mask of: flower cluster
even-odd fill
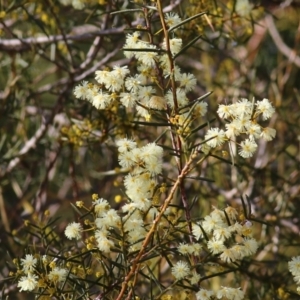
[[[52,263],[48,263],[46,256],[43,256],[41,259],[43,263],[38,265],[38,259],[30,254],[26,254],[25,258],[21,259],[21,268],[19,271],[20,274],[24,274],[24,276],[21,276],[18,283],[18,287],[20,291],[32,291],[41,286],[47,281],[51,285],[57,285],[61,283],[64,283],[66,279],[68,274],[68,270],[64,268],[57,267],[53,260]],[[41,281],[38,280],[41,279],[41,272],[45,272],[45,275]],[[48,270],[47,266],[49,266],[51,270]],[[40,265],[43,265],[42,269],[41,270]]]
[[[237,222],[237,211],[232,207],[227,207],[224,211],[214,208],[210,215],[206,216],[203,221],[200,222],[193,225],[193,235],[198,240],[202,240],[205,236],[208,251],[212,254],[218,256],[223,263],[232,263],[242,259],[247,256],[255,254],[258,247],[258,243],[252,236],[252,223],[248,221],[244,222]],[[211,297],[215,297],[218,299],[244,299],[244,292],[237,288],[222,287],[217,291],[202,289],[196,294],[197,300],[214,299]],[[189,252],[185,249],[185,245],[178,248],[182,253]]]
[[[34,274],[34,271],[37,263],[37,259],[32,255],[30,254],[26,254],[25,258],[21,259],[21,263],[22,269],[21,267],[22,272],[27,275],[21,277],[18,283],[18,287],[20,288],[20,291],[31,291],[35,289],[38,283],[38,276]]]
[[[221,261],[229,263],[243,259],[244,257],[252,255],[256,253],[258,247],[258,243],[252,236],[252,224],[249,220],[243,223],[237,221],[237,211],[231,207],[227,207],[224,212],[215,208],[210,215],[205,217],[203,221],[193,226],[193,234],[197,240],[205,236],[208,238],[207,245],[208,250],[214,255],[218,255]]]
[[[293,257],[291,261],[288,262],[288,266],[289,270],[292,274],[297,285],[300,285],[300,256],[296,256],[298,257]],[[300,286],[297,287],[297,292],[300,293]]]
[[[88,248],[92,249],[95,245],[102,253],[109,253],[114,245],[113,239],[111,239],[111,231],[116,230],[126,233],[125,239],[130,243],[132,251],[140,248],[140,241],[147,233],[144,227],[144,222],[145,212],[152,221],[157,213],[156,207],[151,207],[154,190],[157,184],[155,177],[162,172],[162,163],[163,149],[154,143],[150,143],[139,149],[135,142],[129,139],[126,138],[116,141],[119,153],[119,162],[122,167],[130,172],[125,176],[124,183],[126,190],[126,194],[131,201],[122,207],[122,211],[128,215],[122,219],[115,209],[111,208],[107,200],[98,197],[98,195],[93,195],[93,207],[95,219],[92,223],[92,228],[95,234],[88,240]],[[80,223],[73,222],[68,225],[65,230],[65,234],[68,239],[81,239],[82,227]],[[82,207],[81,201],[77,206]]]
[[[249,16],[253,7],[249,2],[248,0],[238,0],[235,5],[235,9],[236,13],[240,16],[245,17]]]
[[[114,245],[113,241],[109,238],[110,230],[114,228],[119,228],[121,224],[121,219],[116,210],[111,208],[106,199],[100,198],[95,201],[94,209],[97,217],[95,220],[96,231],[95,232],[95,237],[97,244],[98,249],[104,253],[108,253],[113,245]]]
[[[109,253],[114,245],[113,239],[111,239],[111,230],[118,230],[121,226],[121,218],[115,209],[111,208],[107,200],[102,198],[99,198],[97,194],[94,194],[92,198],[93,198],[93,212],[94,218],[93,222],[88,222],[93,233],[86,241],[87,247],[88,249],[92,249],[97,248],[103,253]],[[65,233],[68,238],[71,238],[69,232],[71,232],[70,228],[75,228],[74,233],[72,231],[72,238],[76,238],[83,228],[76,223],[71,223],[66,227]],[[81,202],[78,202],[77,204],[78,208],[83,206]],[[77,235],[76,229],[80,228]]]
[[[204,249],[203,245],[206,243],[208,251],[213,255],[217,255],[224,266],[224,263],[232,263],[242,259],[247,256],[253,255],[257,250],[258,244],[252,236],[252,223],[248,221],[244,222],[238,222],[237,212],[234,208],[229,206],[224,211],[214,208],[210,215],[206,216],[203,221],[193,225],[193,234],[198,242],[188,244],[184,243],[180,243],[178,247],[178,252],[189,259],[193,256],[197,258]],[[234,300],[244,299],[244,292],[239,288],[222,287],[217,290],[208,290],[201,288],[196,294],[197,300],[215,299],[230,299]],[[185,280],[192,284],[198,284],[201,278],[200,274],[185,261],[180,260],[172,267],[171,272],[176,280]],[[202,262],[203,264],[209,266],[209,263]],[[204,241],[204,237],[209,240]]]
[[[222,286],[219,290],[215,292],[210,290],[202,289],[196,294],[196,299],[199,300],[222,299],[233,300],[240,300],[244,299],[244,292],[238,288],[234,288],[224,287]]]
[[[151,119],[151,114],[155,111],[162,111],[167,109],[167,107],[174,108],[174,106],[183,107],[189,104],[187,93],[193,90],[196,85],[196,79],[194,75],[189,73],[183,73],[173,60],[171,65],[170,58],[166,51],[169,51],[174,57],[181,49],[183,41],[179,38],[170,39],[168,44],[165,39],[159,47],[143,40],[140,32],[137,31],[127,35],[124,47],[124,55],[128,58],[135,58],[137,62],[137,73],[131,77],[128,67],[114,66],[112,71],[104,70],[95,71],[95,79],[98,84],[93,84],[86,81],[83,82],[74,89],[74,94],[76,98],[86,100],[98,109],[106,109],[116,101],[118,101],[127,108],[135,108],[138,115],[143,117],[147,120]],[[181,20],[177,14],[167,14],[165,17],[166,24],[170,27],[178,24]],[[203,116],[206,112],[207,103],[199,102],[194,110],[199,115]],[[176,90],[172,90],[170,76],[174,76],[175,86]]]
[[[155,187],[157,186],[156,176],[162,172],[162,163],[163,149],[154,143],[150,143],[145,146],[138,148],[135,142],[126,138],[117,141],[117,143],[119,154],[119,162],[122,167],[128,169],[130,172],[125,176],[124,181],[125,191],[130,201],[122,207],[122,211],[128,215],[124,220],[124,231],[127,232],[127,237],[128,241],[132,246],[130,247],[131,251],[139,249],[141,244],[142,239],[146,234],[146,230],[144,226],[145,220],[145,213],[152,221],[157,213],[157,209],[152,204],[152,198],[154,194]]]
[[[154,176],[160,174],[162,170],[162,161],[163,149],[159,146],[154,143],[150,143],[145,146],[141,148],[136,148],[136,143],[132,141],[125,138],[117,141],[117,143],[119,154],[119,161],[120,165],[124,168],[131,168],[133,174],[137,175],[143,173],[149,173]],[[127,149],[127,145],[130,145]]]
[[[227,122],[225,126],[227,130],[223,130],[218,128],[213,128],[209,129],[205,137],[206,143],[202,151],[207,152],[212,148],[223,145],[227,141],[233,141],[237,136],[245,135],[248,137],[240,143],[239,155],[245,158],[252,157],[257,148],[256,140],[261,138],[266,141],[270,141],[275,137],[276,133],[275,129],[267,127],[263,127],[257,123],[257,119],[261,116],[264,121],[272,117],[275,111],[268,99],[264,99],[255,103],[255,105],[247,99],[243,99],[231,105],[220,105],[217,112],[220,118],[224,118]]]
[[[84,2],[86,1],[80,0],[60,0],[60,1],[62,4],[67,6],[68,5],[72,5],[75,9],[80,10],[84,8],[85,6]]]
[[[72,222],[67,226],[65,230],[65,234],[68,239],[75,239],[79,240],[81,238],[82,226],[80,223]]]
[[[78,10],[82,10],[87,5],[98,5],[96,4],[102,5],[106,4],[106,0],[88,0],[90,1],[82,0],[59,0],[60,3],[66,6],[71,5],[72,5],[74,9]]]

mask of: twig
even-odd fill
[[[153,224],[148,233],[137,256],[131,264],[131,268],[129,272],[123,281],[121,290],[116,300],[120,300],[123,299],[123,296],[127,288],[129,282],[132,277],[137,271],[139,267],[139,262],[146,249],[146,248],[151,240],[152,236],[155,232],[155,230],[160,221],[161,218],[168,207],[170,203],[173,198],[174,193],[176,192],[177,188],[179,188],[181,183],[185,176],[189,171],[190,166],[193,160],[192,158],[191,158],[184,167],[181,172],[171,190],[170,193],[162,206],[160,211],[159,213],[153,222]]]
[[[52,15],[55,20],[57,26],[61,33],[63,37],[63,40],[69,55],[68,54],[72,67],[73,69],[75,65],[75,62],[72,53],[71,48],[68,42],[68,39],[66,38],[66,34],[56,13],[54,11],[51,2],[47,1],[48,5],[50,9],[50,11]],[[73,71],[72,69],[71,72]]]
[[[62,102],[64,95],[64,94],[69,88],[69,86],[66,86],[64,90],[62,92],[57,102],[57,103],[53,109],[51,114],[49,118],[46,122],[42,123],[41,126],[35,133],[25,144],[21,150],[19,152],[15,158],[10,161],[6,169],[1,173],[0,174],[0,178],[2,178],[13,170],[20,162],[21,161],[21,157],[28,153],[29,151],[35,147],[36,147],[37,143],[45,134],[46,133],[49,126],[52,122],[57,113],[61,111],[63,107]]]
[[[97,36],[94,41],[89,50],[86,56],[86,57],[85,61],[81,63],[79,67],[80,69],[84,69],[92,62],[93,62],[101,46],[103,40],[102,36]],[[109,16],[108,12],[105,17],[105,19],[103,23],[102,28],[101,30],[105,30],[107,28],[110,14]],[[109,8],[107,5],[107,10],[109,10]]]
[[[265,18],[265,21],[269,32],[275,44],[279,51],[283,54],[293,63],[298,67],[300,67],[300,58],[293,49],[289,48],[283,41],[280,35],[277,30],[272,16],[268,14]]]
[[[125,27],[126,26],[122,26],[118,28],[107,29],[103,30],[92,30],[82,34],[53,35],[38,37],[23,38],[15,39],[0,39],[0,51],[15,52],[26,51],[30,51],[34,45],[41,44],[51,43],[61,41],[81,41],[97,37],[104,36],[109,36],[123,34]],[[164,8],[164,13],[172,11],[173,9],[181,4],[182,0],[178,0]],[[1,22],[0,27],[7,27],[12,25],[14,23],[7,23]],[[133,25],[138,25],[134,23]]]
[[[116,49],[110,53],[105,56],[102,60],[98,62],[89,69],[79,75],[74,77],[73,80],[74,82],[78,82],[84,79],[97,70],[103,65],[107,63],[111,57],[112,57],[120,50],[117,46]],[[36,91],[34,91],[34,94],[39,94],[52,90],[52,89],[57,87],[66,85],[70,81],[70,77],[65,77],[53,83],[44,85]],[[128,61],[129,60],[121,60],[125,62],[124,63]]]
[[[10,224],[5,207],[4,198],[3,199],[2,189],[0,185],[0,212],[1,218],[4,228],[6,232],[11,232],[10,228]]]
[[[92,31],[82,34],[75,35],[71,34],[64,35],[56,35],[37,37],[24,38],[14,39],[0,39],[0,50],[8,52],[16,52],[27,51],[31,50],[33,46],[38,45],[66,40],[71,41],[81,41],[94,38],[98,36],[107,36],[123,34],[124,27],[108,29],[96,31]]]

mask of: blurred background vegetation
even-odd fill
[[[131,66],[132,62],[123,58],[122,51],[126,30],[139,24],[131,13],[111,15],[113,11],[134,8],[143,1],[85,1],[84,9],[76,9],[67,1],[47,0],[43,1],[1,0],[0,5],[0,217],[0,275],[3,300],[8,295],[28,299],[28,295],[18,293],[16,286],[4,280],[14,267],[10,261],[15,257],[24,256],[25,245],[32,246],[24,224],[25,220],[45,219],[44,212],[49,210],[51,218],[61,217],[54,225],[61,236],[67,222],[76,220],[77,216],[71,205],[80,200],[90,203],[93,192],[109,200],[113,207],[122,205],[122,176],[114,171],[118,166],[117,154],[114,144],[115,138],[122,136],[135,137],[147,141],[154,141],[159,129],[146,130],[131,122],[135,116],[127,114],[122,107],[113,107],[105,111],[97,111],[89,103],[74,99],[73,88],[83,80],[93,81],[95,71],[118,64]],[[246,160],[236,157],[236,167],[232,166],[229,151],[220,151],[218,156],[210,157],[201,169],[195,171],[195,175],[210,178],[212,182],[190,182],[188,198],[198,198],[193,218],[204,217],[213,205],[223,209],[228,204],[238,207],[242,214],[242,196],[249,212],[248,219],[257,220],[257,237],[262,247],[245,268],[244,284],[247,288],[249,299],[299,299],[295,293],[295,285],[287,267],[287,262],[292,256],[299,255],[300,161],[300,1],[250,1],[251,11],[241,5],[249,2],[241,0],[222,0],[208,1],[178,0],[174,1],[164,1],[165,12],[176,11],[183,19],[204,11],[208,14],[187,24],[178,31],[185,44],[197,36],[199,41],[176,61],[181,68],[194,74],[198,81],[197,89],[189,95],[194,99],[213,90],[207,101],[209,108],[207,119],[217,118],[214,125],[221,123],[215,112],[219,103],[230,103],[241,98],[258,99],[268,98],[277,109],[270,126],[277,130],[277,137],[271,143],[260,142],[258,153],[252,159]]]

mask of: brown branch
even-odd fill
[[[110,58],[112,58],[119,50],[118,46],[117,48],[116,46],[115,50],[108,54],[100,61],[84,72],[77,76],[73,77],[73,82],[80,82],[100,68],[100,67],[108,62]],[[68,84],[69,81],[70,83],[70,79],[69,77],[65,77],[53,83],[47,84],[43,86],[36,91],[34,91],[34,94],[39,94],[50,91],[54,88]],[[126,60],[122,60],[123,63],[124,63],[128,62],[127,58]],[[1,93],[0,95],[0,100],[1,98]],[[116,64],[118,64],[117,61]],[[121,64],[123,64],[122,63],[118,63]]]
[[[86,69],[86,68],[89,64],[93,62],[96,57],[97,54],[101,47],[103,40],[102,36],[97,36],[91,46],[86,56],[86,57],[85,61],[80,64],[79,68],[82,69]],[[103,24],[101,30],[106,30],[110,19],[109,17],[110,17],[109,13],[106,13],[105,18],[102,24]],[[110,10],[110,6],[108,5],[106,8],[107,12]]]
[[[65,35],[56,35],[33,37],[26,38],[6,39],[0,39],[0,51],[13,52],[30,51],[34,45],[38,45],[56,42],[61,41],[81,41],[91,39],[97,37],[104,36],[119,35],[124,33],[125,25],[118,28],[107,29],[103,30],[98,30],[95,26],[92,30],[90,26],[82,26],[90,30],[79,30],[80,32],[79,34],[73,33]],[[182,0],[178,0],[163,9],[164,13],[172,11],[173,9],[181,4]],[[6,27],[12,24],[9,23],[1,22],[0,27]],[[134,22],[133,26],[137,25],[139,22]]]
[[[57,15],[54,11],[52,4],[47,0],[47,3],[49,7],[51,13],[61,34],[63,36],[63,40],[69,55],[68,56],[69,59],[71,63],[73,69],[75,65],[74,57],[73,59],[73,57],[71,48],[69,42],[68,44],[68,39],[66,38],[66,34],[64,29],[60,21],[60,20]]]
[[[46,199],[47,190],[47,186],[49,182],[50,174],[50,173],[53,169],[62,149],[62,144],[59,144],[57,151],[52,151],[52,153],[50,153],[50,157],[48,166],[47,166],[45,174],[44,179],[40,185],[39,189],[36,194],[35,200],[35,212],[39,213],[43,212],[43,207],[45,204],[43,200]]]
[[[190,166],[193,160],[192,158],[191,158],[182,170],[170,192],[170,193],[161,208],[161,210],[154,221],[152,226],[147,234],[140,250],[138,254],[131,264],[131,268],[124,280],[122,284],[122,287],[120,292],[116,300],[120,300],[123,299],[123,296],[126,291],[129,282],[132,277],[138,270],[139,266],[139,262],[147,247],[150,242],[152,237],[155,232],[157,225],[168,207],[173,198],[174,193],[176,192],[177,188],[179,188],[181,183],[185,176],[189,171]]]
[[[0,51],[13,52],[30,51],[33,47],[33,46],[50,43],[57,42],[65,40],[70,41],[81,41],[90,39],[94,38],[98,36],[105,36],[118,35],[123,34],[124,26],[119,28],[108,29],[102,30],[91,30],[91,31],[76,35],[72,34],[68,34],[64,36],[62,35],[52,35],[48,36],[34,37],[15,39],[0,39]]]
[[[265,18],[265,21],[269,32],[276,46],[280,52],[284,55],[293,63],[298,67],[300,67],[300,57],[296,54],[295,50],[292,49],[287,46],[282,39],[277,29],[272,16],[268,14]]]
[[[26,154],[32,149],[36,147],[37,143],[46,133],[50,124],[54,121],[53,120],[57,113],[59,113],[63,108],[63,103],[62,105],[64,95],[65,93],[69,88],[69,86],[66,86],[65,88],[58,99],[56,104],[52,111],[51,115],[50,116],[46,122],[42,123],[40,127],[35,133],[24,145],[15,158],[10,161],[7,167],[4,171],[0,172],[0,178],[2,178],[11,172],[21,161],[22,156]]]
[[[6,232],[11,232],[9,218],[7,214],[7,212],[5,208],[5,204],[3,196],[3,192],[1,186],[0,187],[0,214],[2,222],[3,225]]]

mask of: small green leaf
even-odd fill
[[[125,13],[132,12],[142,12],[142,9],[126,9],[124,10],[112,12],[109,14],[112,15]]]
[[[202,35],[200,35],[198,36],[191,41],[186,45],[175,55],[174,56],[173,58],[175,59],[180,55],[183,53],[195,43],[200,39]]]
[[[177,28],[185,24],[186,23],[190,22],[190,21],[203,15],[207,14],[207,12],[204,12],[197,14],[187,19],[186,19],[178,24],[177,24],[167,30],[170,32],[171,32]]]

